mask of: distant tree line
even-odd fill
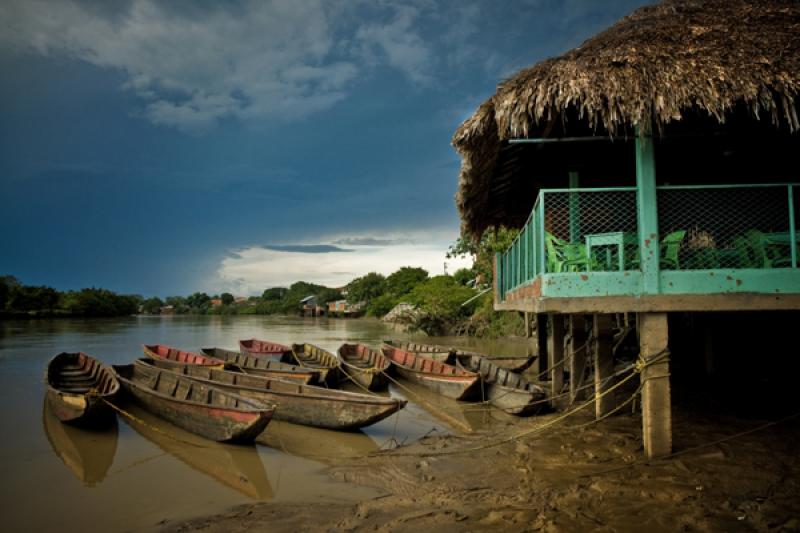
[[[12,275],[0,276],[0,314],[7,316],[73,316],[104,317],[136,314],[143,300],[140,295],[120,295],[106,289],[86,288],[76,291],[61,292],[51,287],[45,286],[23,285]]]

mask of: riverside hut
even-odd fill
[[[634,313],[639,336],[644,442],[648,457],[670,454],[672,431],[667,312],[800,310],[800,272],[798,254],[800,193],[796,158],[800,145],[797,105],[800,82],[800,2],[776,0],[670,0],[638,10],[564,55],[541,62],[500,83],[497,90],[456,132],[452,143],[463,158],[456,201],[462,221],[462,234],[476,238],[500,225],[521,230],[510,249],[495,256],[494,309],[524,312],[531,329],[542,333],[542,318],[549,320],[546,361],[554,394],[564,386],[564,363],[568,359],[574,398],[578,372],[587,356],[594,358],[597,417],[614,409],[606,392],[614,367],[612,338],[615,314]],[[569,340],[569,359],[562,350],[565,334]],[[587,328],[592,339],[586,351]]]

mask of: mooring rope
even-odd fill
[[[640,357],[636,364],[630,366],[625,371],[634,370],[629,375],[603,391],[593,399],[539,426],[513,434],[507,437],[477,446],[467,447],[454,450],[423,452],[393,453],[385,456],[395,457],[410,456],[429,456],[452,455],[479,451],[508,443],[544,430],[568,418],[621,387],[642,372],[645,368],[658,363],[668,355],[669,351],[665,349],[656,354],[646,357]],[[616,377],[612,374],[607,379]]]

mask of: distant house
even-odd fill
[[[240,296],[242,297],[236,297],[234,300],[234,304],[239,305],[240,305],[244,304],[248,302],[248,297]]]
[[[334,312],[339,312],[344,313],[347,308],[347,300],[338,300],[334,301],[328,302],[328,311],[333,313]]]
[[[310,306],[316,307],[317,305],[317,299],[315,295],[310,295],[300,300],[300,305],[304,307],[304,308]]]
[[[167,306],[162,306],[160,309],[160,314],[163,315],[171,315],[175,313],[175,309],[173,305],[165,305]]]
[[[348,303],[346,299],[332,301],[327,304],[329,314],[333,314],[352,317],[361,314],[366,306],[365,302],[360,302],[353,304]]]
[[[327,309],[324,307],[318,305],[318,301],[316,295],[310,295],[300,300],[301,311],[304,316],[322,316],[326,315]]]

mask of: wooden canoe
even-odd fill
[[[482,382],[481,399],[488,401],[493,405],[511,414],[522,416],[530,415],[538,411],[543,407],[542,402],[546,397],[546,392],[540,387],[526,380],[519,375],[505,368],[500,367],[486,358],[475,355],[462,355],[457,357],[456,365],[466,371],[478,373]]]
[[[521,372],[530,367],[533,362],[537,359],[537,356],[506,356],[487,354],[449,346],[425,344],[405,341],[385,340],[383,344],[396,348],[452,365],[455,364],[456,357],[459,357],[467,355],[485,357],[493,361],[497,365],[515,372]]]
[[[234,372],[190,365],[185,365],[171,369],[201,384],[218,388],[258,401],[269,402],[277,406],[274,419],[305,425],[338,430],[350,430],[368,426],[388,417],[406,405],[405,400],[342,391],[266,378]],[[145,359],[137,361],[137,367],[151,363]]]
[[[384,373],[390,371],[391,363],[380,351],[372,349],[362,344],[350,344],[344,343],[337,352],[341,365],[339,371],[352,378],[355,382],[369,390],[381,390],[389,384]]]
[[[405,341],[391,340],[384,340],[384,345],[388,347],[399,349],[402,351],[423,355],[427,358],[440,362],[449,364],[452,360],[452,356],[453,348],[445,346],[426,344]]]
[[[454,366],[439,362],[432,359],[397,348],[385,345],[382,349],[383,353],[393,364],[398,374],[404,378],[424,386],[447,397],[459,400],[465,400],[473,398],[480,390],[480,379],[478,374],[460,369]]]
[[[296,364],[303,367],[319,371],[320,373],[320,383],[325,383],[331,385],[336,384],[339,376],[338,371],[339,361],[335,355],[330,352],[312,344],[305,343],[303,344],[292,344],[290,353],[283,357],[283,361],[287,363]]]
[[[252,400],[187,378],[176,372],[146,364],[113,366],[122,388],[143,408],[177,426],[212,440],[223,442],[252,442],[266,427],[275,410],[275,406]],[[213,367],[198,365],[188,365],[192,368],[210,369]]]
[[[474,356],[487,359],[496,365],[500,367],[515,373],[519,373],[530,367],[537,358],[537,356],[513,356],[489,354],[468,350],[464,350],[460,348],[454,347],[451,353],[451,364],[455,364],[456,360],[468,356]]]
[[[293,365],[269,358],[254,356],[220,348],[203,348],[202,352],[209,357],[223,361],[226,369],[239,371],[244,373],[285,380],[301,383],[317,383],[321,380],[319,371]]]
[[[47,391],[46,397],[51,406],[53,412],[60,421],[79,424],[93,424],[106,422],[113,418],[114,412],[107,402],[112,400],[119,390],[120,386],[111,368],[84,353],[64,353],[57,354],[48,364],[46,374]]]
[[[186,364],[190,364],[220,368],[224,368],[225,362],[211,357],[193,352],[185,351],[159,344],[155,345],[143,345],[143,351],[146,356],[160,362],[160,366],[164,368]]]
[[[291,347],[273,342],[256,339],[250,339],[248,340],[240,340],[239,344],[241,352],[248,355],[271,357],[279,359],[292,350]]]

